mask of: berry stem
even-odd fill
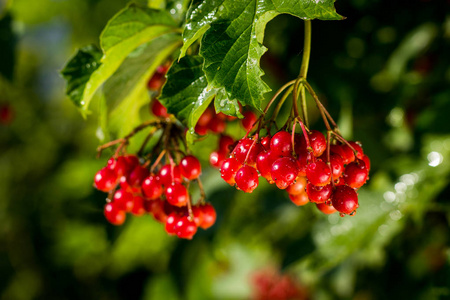
[[[327,163],[330,169],[331,175],[332,176],[331,181],[332,186],[333,190],[335,189],[335,185],[333,175],[333,170],[331,165],[330,154],[331,139],[332,131],[327,131]]]
[[[308,150],[309,148],[312,152],[312,148],[310,144],[309,137],[307,129],[306,129],[304,124],[301,120],[297,118],[296,120],[300,125],[302,129],[303,133],[304,134],[307,147]]]
[[[247,153],[246,157],[243,164],[245,165],[247,161],[251,151],[258,140],[259,134],[260,133],[256,133],[254,137],[253,138],[253,142],[249,148],[249,149]]]
[[[164,155],[165,155],[166,151],[167,150],[163,149],[153,164],[150,169],[150,173],[154,173],[153,172],[156,167],[160,162]]]
[[[330,132],[334,135],[336,139],[345,144],[354,152],[355,157],[357,157],[358,152],[356,150],[350,143],[339,134],[333,131]]]
[[[194,217],[192,209],[191,200],[191,198],[189,192],[188,193],[187,205],[189,217],[191,221],[194,221]],[[189,191],[190,182],[188,182],[186,186],[186,189]]]
[[[199,176],[197,179],[196,178],[200,191],[200,199],[199,201],[203,204],[204,204],[204,200],[206,197],[206,196],[202,182]]]
[[[304,48],[302,62],[299,77],[302,78],[306,79],[309,64],[311,49],[311,21],[309,20],[305,20],[304,41]]]
[[[324,113],[328,118],[330,122],[337,131],[338,127],[336,123],[324,106],[319,99],[317,95],[311,85],[306,81],[303,82],[303,83],[312,97],[313,97],[317,105],[320,112],[321,112],[323,119],[324,117]],[[329,126],[330,125],[328,125],[327,130]]]
[[[287,88],[292,85],[296,82],[296,80],[292,80],[287,83],[280,88],[271,99],[264,110],[263,115],[266,115],[267,112],[270,107],[279,95]]]
[[[288,90],[286,90],[273,112],[271,117],[269,121],[269,123],[274,122],[275,124],[275,120],[281,108],[285,101],[292,91],[293,91],[294,87],[291,85]]]

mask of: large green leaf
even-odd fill
[[[310,0],[297,1],[267,0],[260,1],[254,0],[233,1],[229,0],[208,0],[204,1],[194,1],[189,11],[187,22],[183,33],[184,43],[180,57],[185,55],[187,48],[196,40],[202,36],[200,55],[205,58],[204,69],[210,88],[225,89],[224,100],[228,99],[230,105],[234,105],[235,98],[243,104],[249,105],[259,110],[263,99],[263,95],[271,89],[260,79],[264,72],[260,69],[259,62],[266,49],[262,44],[266,24],[277,15],[282,13],[291,14],[305,20],[317,19],[328,20],[339,20],[343,17],[336,13],[333,0],[316,1]]]
[[[161,96],[159,98],[162,104],[166,106],[169,112],[175,114],[178,119],[186,124],[193,133],[194,127],[203,112],[209,104],[217,91],[207,87],[207,82],[206,77],[202,69],[203,59],[199,56],[186,56],[174,63],[167,74],[167,83],[164,85]]]
[[[126,58],[137,48],[141,45],[166,34],[173,33],[178,31],[176,23],[167,11],[156,10],[140,6],[136,4],[131,4],[111,19],[102,33],[100,38],[100,42],[103,53],[101,60],[101,64],[91,75],[83,87],[77,91],[83,93],[79,100],[72,98],[75,104],[86,110],[93,96],[97,90],[121,65]],[[71,60],[68,65],[72,64]]]

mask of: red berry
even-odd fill
[[[188,202],[189,196],[188,192],[185,186],[178,182],[175,182],[168,186],[167,187],[165,191],[165,195],[168,202],[172,205],[179,207],[185,206]]]
[[[154,200],[159,198],[162,194],[163,190],[162,186],[159,181],[159,178],[155,175],[153,174],[149,176],[143,181],[141,188],[142,188],[142,192],[145,197],[151,200]]]
[[[147,212],[151,213],[154,218],[159,222],[164,223],[166,222],[168,216],[164,208],[166,201],[164,201],[160,199],[155,199],[157,200],[144,201],[144,206]]]
[[[125,222],[126,216],[126,215],[125,211],[121,210],[113,203],[107,203],[104,208],[104,215],[108,222],[114,225],[121,225]]]
[[[257,157],[257,168],[263,178],[264,177],[269,183],[273,183],[273,179],[271,174],[272,166],[276,159],[280,158],[274,155],[273,155],[272,151],[264,151],[260,153],[259,153]]]
[[[354,161],[355,160],[355,156],[354,153],[350,147],[344,144],[342,145],[331,145],[330,147],[330,151],[331,153],[335,153],[339,155],[343,158],[344,165],[346,165]]]
[[[134,205],[133,194],[124,190],[125,189],[119,189],[114,193],[113,202],[120,209],[127,212],[131,212],[133,208]]]
[[[161,168],[158,175],[160,180],[160,183],[166,186],[170,185],[174,182],[180,182],[182,181],[181,176],[181,174],[179,166],[167,164],[162,167]]]
[[[221,169],[221,176],[228,184],[233,185],[235,184],[235,177],[237,172],[241,166],[241,165],[237,159],[233,157],[226,159],[223,163]]]
[[[263,148],[260,143],[254,142],[254,140],[249,138],[242,138],[238,143],[234,149],[233,154],[238,161],[242,164],[244,164],[245,160],[247,159],[246,163],[250,165],[254,165],[256,162],[257,156],[262,150],[263,152]],[[250,153],[248,154],[249,149]]]
[[[309,182],[306,187],[306,192],[310,201],[316,203],[324,203],[328,200],[330,199],[332,192],[332,188],[330,184],[323,186],[317,186],[313,185]]]
[[[314,162],[310,163],[307,167],[306,172],[306,176],[309,182],[314,185],[317,186],[322,186],[326,185],[331,182],[331,172],[329,167],[326,163],[321,160],[317,160]]]
[[[204,229],[208,229],[209,228],[215,223],[217,215],[216,216],[216,212],[214,208],[211,204],[208,203],[199,207],[201,209],[202,215],[202,221],[200,225],[199,226]]]
[[[250,193],[257,187],[259,182],[258,179],[258,173],[256,169],[250,166],[246,165],[245,165],[238,170],[235,177],[236,184],[238,188],[245,192]]]
[[[289,195],[290,200],[296,205],[298,206],[302,206],[308,204],[309,202],[308,196],[307,196],[306,192],[301,193],[296,195]]]
[[[193,206],[192,209],[193,219],[197,227],[198,225],[198,227],[202,224],[203,220],[203,214],[202,210],[200,206]]]
[[[364,161],[362,160],[357,159],[356,161],[349,164],[347,166],[345,169],[344,174],[345,183],[349,186],[353,188],[359,188],[363,185],[364,185],[367,179],[368,175],[368,171],[366,168]]]
[[[197,231],[197,227],[194,221],[190,220],[188,216],[182,216],[176,223],[174,227],[175,230],[178,237],[181,238],[188,239],[192,239],[195,234]]]
[[[135,167],[139,165],[139,160],[136,156],[132,155],[129,155],[125,156],[119,156],[116,161],[114,165],[110,167],[113,168],[116,173],[118,177],[123,176],[128,176],[132,171]]]
[[[226,157],[224,153],[219,151],[215,151],[210,154],[210,158],[209,160],[211,165],[216,168],[221,168],[222,165]]]
[[[305,150],[305,151],[300,152],[298,153],[296,152],[298,156],[297,163],[299,168],[299,172],[298,176],[306,176],[306,170],[309,164],[314,161],[314,157],[312,153]]]
[[[233,139],[229,136],[225,135],[221,135],[219,141],[219,152],[225,153],[229,153],[230,151],[230,146],[234,144],[234,143]]]
[[[331,197],[331,201],[334,208],[341,213],[346,214],[352,214],[358,207],[358,198],[357,194],[354,189],[348,186],[344,185],[342,186],[337,186]]]
[[[343,173],[345,169],[342,157],[340,155],[333,153],[331,154],[330,155],[330,161],[332,173],[332,177],[334,181],[335,180],[339,178]],[[321,158],[324,162],[325,161],[327,160],[326,155],[327,154],[323,154]]]
[[[310,145],[313,150],[313,156],[318,157],[322,155],[326,149],[327,145],[327,142],[325,136],[320,132],[316,130],[311,130],[309,134],[309,139]]]
[[[146,211],[144,205],[144,198],[143,198],[139,196],[134,196],[133,201],[133,207],[131,211],[132,214],[136,216],[140,216],[144,215]]]
[[[275,153],[273,154],[284,156],[291,156],[292,154],[292,145],[291,134],[285,131],[278,131],[272,138],[270,144],[270,149]]]
[[[261,140],[261,144],[267,152],[268,150],[269,152],[270,148],[271,136],[269,135],[265,137]]]
[[[279,189],[285,189],[294,182],[298,175],[299,169],[296,160],[290,157],[283,157],[278,159],[272,164],[271,171],[271,175],[276,184]]]
[[[369,157],[367,155],[363,155],[362,159],[364,162],[366,166],[368,172],[370,171],[371,163]]]
[[[94,178],[94,186],[99,190],[104,192],[108,192],[112,190],[116,187],[118,179],[116,173],[108,167],[103,168],[97,172]]]
[[[359,142],[350,141],[349,144],[355,149],[357,153],[356,157],[359,159],[363,159],[364,153],[362,148]]]
[[[146,168],[139,165],[140,166],[136,166],[127,178],[127,182],[130,186],[135,187],[140,187],[145,179],[145,178],[149,176],[149,170]]]
[[[181,175],[188,179],[188,180],[192,180],[198,178],[201,173],[201,166],[199,161],[195,156],[189,155],[183,158],[180,163],[180,169]]]
[[[329,205],[325,203],[316,203],[317,208],[322,212],[326,214],[332,214],[338,211],[330,204],[331,205]]]
[[[197,124],[200,126],[208,126],[209,122],[211,121],[215,114],[213,109],[214,108],[208,107],[202,114],[198,120]]]
[[[160,89],[164,83],[165,81],[164,74],[163,74],[156,72],[155,72],[148,82],[147,84],[147,88],[151,90],[155,90],[156,91]]]
[[[304,153],[308,152],[306,146],[306,142],[303,136],[304,135],[298,134],[296,133],[294,136],[294,150],[297,155],[301,155],[299,154]]]
[[[212,132],[217,133],[221,133],[225,131],[226,125],[225,121],[222,119],[216,116],[215,118],[214,116],[208,124],[208,127]]]
[[[297,195],[303,193],[305,193],[306,183],[306,178],[304,177],[298,177],[296,180],[296,181],[286,188],[286,192],[291,195]]]
[[[195,132],[199,135],[206,135],[208,131],[208,126],[204,125],[201,125],[197,123],[194,130],[195,130]]]
[[[160,103],[161,102],[156,99],[154,99],[151,104],[151,110],[154,115],[158,117],[162,117],[165,118],[169,116],[169,115],[167,112],[167,108]]]
[[[251,111],[247,111],[243,113],[244,118],[242,120],[241,118],[241,123],[245,130],[248,131],[252,128],[257,119],[256,114]]]
[[[165,223],[165,230],[167,233],[172,235],[176,233],[176,231],[175,226],[178,221],[180,218],[180,217],[177,213],[173,212],[168,215],[168,216]]]

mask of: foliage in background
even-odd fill
[[[294,275],[313,299],[388,299],[393,298],[438,299],[450,296],[450,257],[449,224],[450,128],[447,121],[450,95],[450,17],[447,3],[412,1],[408,7],[388,1],[353,1],[336,3],[338,12],[348,18],[344,21],[313,21],[313,39],[309,78],[326,101],[332,115],[340,115],[339,122],[347,137],[362,141],[373,162],[370,186],[360,194],[361,207],[355,217],[323,216],[311,207],[295,208],[283,194],[266,187],[250,195],[239,193],[219,181],[217,171],[205,169],[207,195],[219,212],[217,224],[210,231],[200,232],[192,242],[181,241],[166,235],[162,227],[148,216],[131,220],[121,229],[106,224],[102,214],[103,196],[91,187],[93,174],[105,162],[94,158],[97,141],[94,136],[100,121],[89,114],[84,122],[63,94],[63,82],[56,74],[75,48],[88,43],[98,44],[97,38],[109,18],[126,5],[125,1],[37,1],[13,1],[9,9],[13,26],[2,27],[2,31],[12,27],[17,42],[12,77],[6,76],[8,69],[0,69],[0,101],[15,111],[11,124],[0,125],[0,200],[2,229],[0,234],[1,298],[7,299],[250,299],[252,294],[251,278],[257,271],[271,267]],[[300,64],[302,22],[289,15],[280,15],[267,24],[263,44],[270,50],[261,57],[264,81],[274,89],[297,75]],[[118,95],[117,82],[130,75],[119,66],[103,86],[113,96],[128,100],[127,109],[144,119],[150,117],[146,109],[131,106],[137,98],[141,107],[151,99],[145,91],[145,82],[157,64],[167,58],[147,56],[149,44],[174,45],[181,41],[180,33],[161,33],[168,38],[150,38],[130,53],[120,53],[132,71],[133,86],[120,87],[129,94]],[[215,137],[193,146],[205,160]],[[90,108],[98,115],[100,105],[107,97],[105,91]],[[117,116],[116,132],[128,130]],[[228,129],[236,137],[244,133],[238,127]],[[1,24],[8,24],[7,17],[2,15]],[[123,104],[108,102],[113,109]],[[201,58],[193,58],[189,63],[198,63]],[[142,82],[143,90],[133,89]],[[310,104],[312,114],[318,114]]]

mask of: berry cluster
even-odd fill
[[[358,199],[356,191],[367,181],[370,164],[370,160],[363,152],[361,145],[355,142],[350,142],[330,144],[322,133],[316,130],[306,131],[302,134],[280,130],[272,136],[268,135],[259,139],[257,133],[253,138],[245,137],[238,141],[229,158],[225,159],[221,167],[221,177],[228,183],[249,194],[258,187],[259,181],[259,176],[264,177],[270,184],[274,184],[280,189],[286,190],[292,202],[298,205],[304,205],[310,202],[318,204],[327,204],[330,208],[326,208],[322,205],[318,206],[320,210],[326,213],[332,213],[334,209],[343,214],[354,214],[358,205]]]

